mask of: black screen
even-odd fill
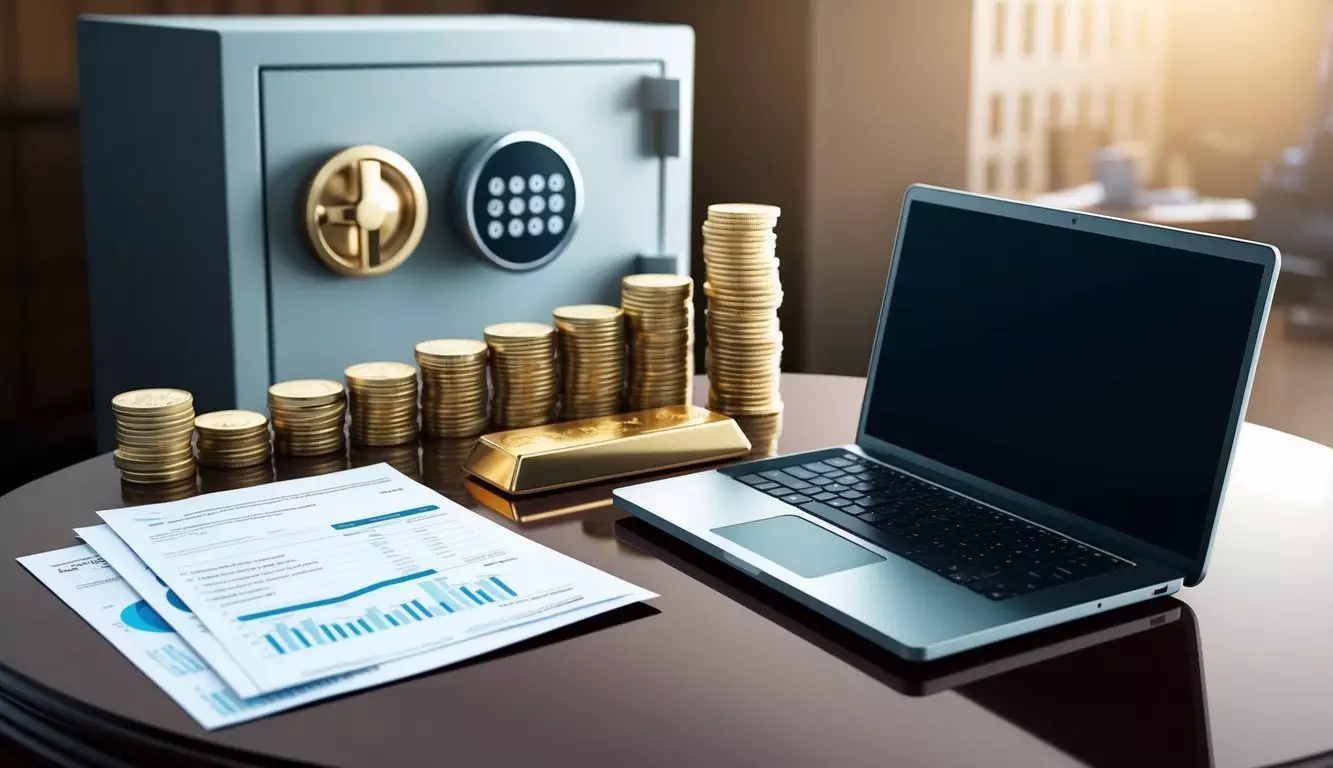
[[[865,431],[870,436],[1193,559],[1200,554],[1228,439],[1265,272],[1263,265],[916,201],[910,207],[882,338]]]

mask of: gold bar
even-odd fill
[[[750,443],[733,419],[697,406],[673,406],[513,430],[483,435],[466,463],[466,471],[510,494],[526,494],[742,456],[750,450]]]
[[[542,523],[555,522],[565,518],[612,507],[612,486],[605,484],[536,496],[512,496],[501,493],[488,484],[470,478],[464,479],[464,487],[475,500],[492,511],[525,527]]]

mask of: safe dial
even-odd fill
[[[322,165],[311,181],[306,198],[304,216],[308,238],[316,254],[324,264],[337,273],[349,276],[371,276],[384,274],[400,266],[420,243],[427,219],[427,201],[424,185],[418,173],[405,158],[385,148],[361,144],[336,153]]]
[[[584,199],[583,180],[578,166],[569,150],[555,138],[533,130],[484,137],[466,154],[455,175],[452,203],[454,217],[465,240],[480,257],[503,269],[519,271],[532,270],[551,262],[569,245],[578,223]]]

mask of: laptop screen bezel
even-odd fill
[[[895,464],[900,464],[937,482],[959,485],[970,495],[1072,535],[1086,536],[1091,543],[1117,548],[1120,554],[1136,553],[1183,572],[1185,586],[1193,586],[1204,578],[1238,435],[1249,397],[1280,263],[1279,250],[1269,245],[1075,211],[1063,210],[918,184],[910,187],[904,197],[870,359],[866,391],[859,420],[856,444],[870,455]],[[866,433],[871,398],[878,373],[880,349],[912,206],[916,201],[1156,245],[1258,264],[1264,268],[1260,290],[1253,312],[1245,354],[1245,366],[1236,384],[1228,428],[1219,457],[1208,509],[1197,549],[1193,557],[1177,553],[978,477]]]

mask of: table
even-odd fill
[[[535,765],[987,765],[1056,766],[1082,763],[1247,766],[1276,763],[1333,750],[1333,644],[1333,450],[1265,428],[1245,425],[1208,577],[1200,587],[1150,603],[927,665],[900,663],[748,579],[705,562],[609,509],[609,486],[519,502],[503,521],[531,538],[655,591],[661,598],[455,668],[220,731],[205,732],[12,559],[73,544],[72,526],[96,523],[93,510],[122,505],[120,484],[109,456],[96,457],[0,497],[0,732],[79,765],[331,764],[340,766]],[[785,453],[847,442],[853,437],[865,382],[855,378],[785,375],[786,425],[780,447]],[[459,480],[436,467],[426,475],[453,497],[469,499]]]

